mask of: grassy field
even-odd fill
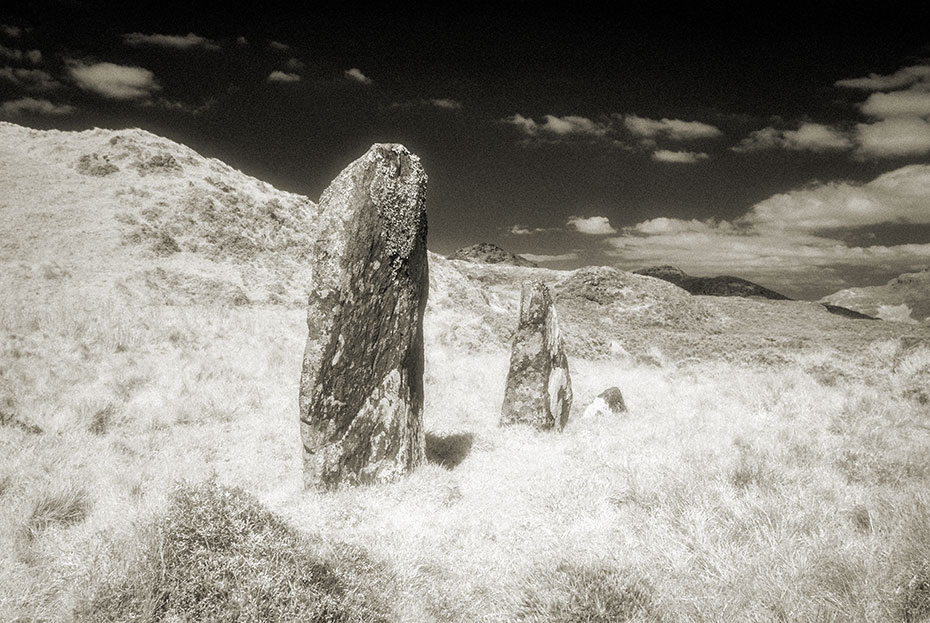
[[[303,490],[297,408],[310,242],[316,206],[151,134],[134,131],[38,132],[0,122],[0,164],[7,173],[0,196],[0,541],[0,622],[213,621],[529,622],[922,621],[930,619],[930,329],[925,325],[843,319],[814,303],[694,297],[663,281],[604,268],[565,273],[542,269],[477,266],[430,257],[431,288],[425,324],[427,464],[397,483],[324,492]],[[561,434],[497,427],[522,278],[549,282],[563,327],[575,396],[570,422]],[[622,389],[629,412],[620,417],[580,418],[592,398],[614,384]]]
[[[777,361],[699,353],[688,359],[672,358],[674,335],[648,349],[590,358],[569,351],[576,400],[570,423],[561,434],[497,427],[508,355],[505,343],[474,349],[449,344],[439,311],[427,320],[426,422],[430,463],[398,483],[322,493],[302,490],[295,408],[304,323],[302,310],[284,307],[132,307],[110,304],[89,315],[62,299],[37,310],[7,301],[0,312],[3,354],[0,375],[0,620],[296,620],[315,612],[313,620],[443,621],[918,621],[930,615],[930,348],[919,339],[862,336],[878,323],[850,321],[864,346],[845,350],[825,345],[785,350]],[[631,411],[620,418],[579,419],[588,402],[610,384],[621,387]],[[207,526],[231,538],[203,536]],[[223,527],[221,518],[247,517]]]

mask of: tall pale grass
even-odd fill
[[[42,427],[41,435],[8,425],[0,429],[0,619],[68,620],[86,590],[117,584],[133,570],[125,551],[168,511],[176,482],[212,480],[248,491],[318,549],[382,591],[396,621],[660,620],[665,621],[907,621],[930,613],[929,432],[924,388],[930,380],[930,350],[895,340],[878,341],[860,354],[809,349],[768,364],[698,358],[679,362],[665,355],[592,360],[570,352],[575,401],[569,424],[561,434],[497,427],[508,358],[505,346],[471,351],[455,341],[427,344],[425,421],[431,462],[397,483],[323,493],[302,490],[295,403],[305,321],[300,309],[134,308],[106,305],[92,314],[65,306],[36,313],[9,305],[0,311],[5,352],[20,352],[5,361],[0,376],[0,400],[19,418]],[[580,418],[584,408],[601,390],[620,386],[630,411],[619,417]],[[87,492],[80,512],[43,511],[43,501],[69,490]]]

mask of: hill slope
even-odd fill
[[[779,293],[744,279],[731,276],[695,277],[687,274],[677,267],[669,266],[655,266],[634,271],[638,274],[659,278],[674,284],[695,295],[727,296],[758,297],[775,300],[789,300],[789,298]]]
[[[18,290],[24,282],[34,286],[20,295],[41,299],[45,294],[80,289],[82,299],[118,293],[139,302],[196,303],[303,302],[303,290],[308,279],[307,258],[316,205],[306,197],[277,190],[214,159],[205,158],[188,148],[141,130],[65,132],[32,130],[8,123],[0,123],[0,240],[0,284]]]
[[[822,302],[840,306],[887,320],[916,323],[930,321],[930,269],[919,272],[903,274],[891,280],[886,285],[844,289],[822,298]]]

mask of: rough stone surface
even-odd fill
[[[307,311],[308,334],[302,368],[299,401],[306,486],[329,488],[341,485],[390,481],[425,461],[425,439],[422,421],[423,395],[423,315],[428,294],[427,223],[425,208],[426,176],[418,158],[399,145],[376,144],[362,157],[348,166],[329,186],[319,201],[312,262],[313,276]]]
[[[542,281],[527,281],[522,284],[520,320],[514,337],[502,411],[501,425],[520,423],[529,424],[540,430],[563,428],[567,420],[572,401],[571,381],[568,364],[559,330],[556,312],[547,286]]]
[[[591,404],[586,408],[583,414],[584,418],[600,415],[615,415],[628,411],[620,389],[616,387],[610,387],[593,400]]]

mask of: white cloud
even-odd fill
[[[305,64],[300,60],[296,58],[292,57],[286,63],[286,68],[292,71],[300,71],[305,68]]]
[[[592,235],[603,235],[616,233],[616,230],[611,226],[607,217],[600,216],[586,217],[571,216],[568,220],[566,224],[572,227],[580,233]]]
[[[530,235],[550,231],[545,228],[531,228],[525,225],[519,224],[515,224],[509,229],[509,233],[513,235]]]
[[[46,91],[55,89],[61,87],[61,83],[54,79],[51,75],[44,71],[36,69],[17,68],[9,67],[0,68],[0,78],[27,89],[38,91]]]
[[[702,153],[683,151],[657,150],[651,156],[652,160],[659,162],[670,163],[694,163],[709,158],[708,154]]]
[[[571,115],[560,117],[552,115],[544,115],[543,122],[539,123],[532,119],[519,114],[515,114],[501,121],[519,128],[526,135],[535,137],[542,135],[561,137],[572,135],[595,137],[604,137],[611,128],[608,124],[592,120],[581,116]]]
[[[192,33],[184,35],[145,34],[138,32],[126,33],[122,35],[123,42],[127,45],[135,47],[146,46],[169,48],[183,50],[198,48],[212,50],[217,50],[221,47],[213,41]]]
[[[367,85],[372,83],[372,80],[366,76],[357,68],[350,68],[344,72],[345,77],[351,80]]]
[[[858,124],[855,129],[858,147],[855,153],[859,158],[876,158],[922,156],[930,153],[930,63],[906,67],[888,76],[872,74],[865,78],[843,80],[836,82],[837,86],[875,91],[859,107],[862,113],[871,118],[870,122]]]
[[[930,122],[918,117],[907,116],[885,119],[869,124],[860,124],[856,126],[858,146],[857,154],[863,157],[883,157],[920,156],[930,153]]]
[[[287,51],[291,49],[290,45],[278,41],[272,40],[269,43],[269,47],[276,50],[283,51]]]
[[[550,255],[543,254],[521,253],[520,256],[535,263],[559,262],[566,261],[575,260],[579,258],[578,252],[570,252],[569,253]]]
[[[722,132],[714,126],[701,122],[662,118],[661,120],[655,120],[638,116],[633,114],[622,115],[623,124],[629,131],[638,137],[649,139],[664,137],[671,140],[693,140],[711,138],[721,136]]]
[[[17,26],[13,25],[4,24],[0,24],[0,31],[6,36],[10,38],[17,38],[21,37],[23,33],[23,29]]]
[[[891,75],[881,75],[873,73],[863,78],[845,79],[834,82],[835,86],[855,89],[876,91],[893,90],[910,86],[922,82],[930,82],[930,65],[923,64],[903,68]]]
[[[881,119],[902,116],[930,117],[930,91],[907,90],[888,93],[874,93],[861,105],[860,109],[864,114]]]
[[[7,101],[0,105],[0,114],[7,116],[18,116],[24,114],[52,115],[54,116],[70,114],[75,111],[75,106],[55,104],[46,99],[37,99],[29,97],[25,97],[15,100]]]
[[[453,99],[447,98],[433,98],[428,100],[428,103],[435,107],[439,108],[448,109],[462,109],[462,103]]]
[[[705,233],[721,227],[721,225],[712,221],[685,220],[661,217],[641,222],[631,229],[637,233],[648,235],[662,235],[686,233]]]
[[[821,152],[850,149],[853,145],[852,140],[841,130],[819,123],[804,122],[800,124],[797,130],[780,130],[770,127],[755,131],[731,149],[735,152],[746,152],[777,148],[793,151],[804,151]]]
[[[910,165],[881,175],[866,184],[826,183],[805,189],[775,195],[757,204],[739,221],[756,229],[807,231],[860,227],[885,223],[930,224],[930,212],[927,208],[927,198],[930,194],[930,165]]]
[[[302,79],[299,75],[292,73],[288,73],[276,70],[271,72],[267,78],[269,82],[291,83],[298,82]]]
[[[236,38],[236,43],[239,45],[245,46],[249,44],[248,40],[245,36],[240,36]]]
[[[5,47],[7,46],[0,45],[0,56],[17,62],[21,62],[26,60],[33,64],[37,65],[42,62],[42,55],[41,51],[35,49],[26,51]]]
[[[126,100],[145,100],[154,92],[161,89],[152,72],[141,67],[127,66],[106,62],[87,64],[80,61],[70,60],[66,62],[71,77],[79,87],[111,99]]]
[[[659,264],[674,264],[693,274],[735,274],[756,281],[790,295],[810,294],[820,287],[819,297],[824,295],[824,279],[834,279],[836,289],[844,286],[841,273],[877,269],[900,273],[913,270],[930,262],[930,244],[918,244],[858,246],[846,244],[834,231],[844,231],[884,223],[930,224],[927,198],[930,194],[930,165],[910,165],[882,175],[865,184],[831,183],[773,196],[757,204],[735,221],[705,221],[656,218],[623,229],[620,235],[606,239],[619,265],[630,268]]]

